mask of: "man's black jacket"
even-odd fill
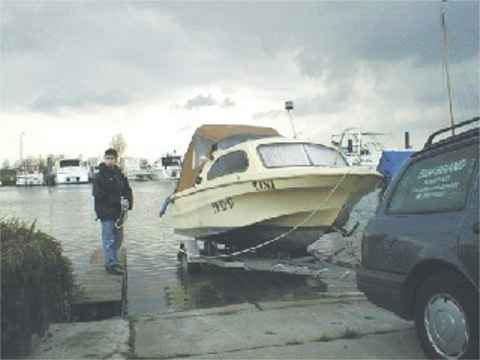
[[[101,163],[99,167],[99,171],[95,176],[93,186],[93,195],[95,199],[95,211],[99,220],[115,220],[119,218],[121,211],[121,205],[120,201],[122,196],[128,200],[130,205],[128,209],[132,209],[133,201],[132,191],[127,179],[117,166],[110,168],[103,163]]]

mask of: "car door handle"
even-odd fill
[[[479,234],[479,230],[480,230],[479,222],[477,222],[473,224],[473,231],[475,234]]]

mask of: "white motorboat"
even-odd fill
[[[154,163],[152,167],[151,172],[153,180],[168,181],[179,181],[182,167],[182,158],[174,152],[173,154],[166,154],[156,161]]]
[[[384,148],[384,144],[380,141],[380,137],[388,134],[382,133],[361,131],[363,130],[353,127],[345,129],[342,133],[332,135],[331,140],[332,145],[336,147],[345,157],[350,165],[357,166],[365,166],[375,170],[382,155]]]
[[[33,172],[22,172],[17,174],[16,179],[16,186],[40,186],[44,185],[44,178],[43,174],[37,171]]]
[[[351,167],[340,152],[333,148],[312,142],[282,137],[272,128],[229,125],[204,125],[196,130],[185,156],[180,180],[176,190],[170,198],[172,209],[169,213],[177,233],[199,239],[226,244],[229,249],[242,249],[273,239],[278,239],[266,248],[278,247],[290,251],[303,251],[323,233],[331,230],[334,225],[341,226],[348,218],[349,209],[366,193],[370,192],[382,178],[377,172],[367,168]]]
[[[126,157],[121,159],[121,166],[124,173],[130,181],[131,180],[137,180],[141,178],[139,175],[146,173],[146,170],[142,170],[141,165],[141,159],[139,158],[130,157]]]
[[[59,160],[56,166],[55,182],[59,185],[64,184],[84,184],[89,182],[89,173],[90,171],[88,167],[83,165],[80,159],[75,158],[73,159],[67,159]]]

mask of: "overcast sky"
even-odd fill
[[[283,108],[285,99],[295,101],[294,121],[301,134],[328,143],[332,134],[350,126],[391,133],[385,140],[388,146],[402,146],[403,131],[409,130],[415,146],[420,146],[430,132],[448,124],[448,108],[442,62],[441,1],[357,2],[232,2],[186,3],[109,1],[104,3],[81,1],[0,1],[0,159],[16,160],[19,156],[19,134],[25,130],[25,155],[61,153],[71,156],[81,154],[85,157],[102,154],[114,134],[122,132],[128,142],[127,155],[155,158],[170,150],[184,151],[195,128],[204,123],[236,123],[272,126],[286,135],[290,135],[290,124]],[[447,5],[447,23],[455,116],[460,120],[479,114],[479,1],[450,1]]]

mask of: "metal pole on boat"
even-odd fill
[[[291,113],[291,109],[292,111],[294,108],[294,106],[293,101],[286,101],[285,104],[285,108],[287,111],[291,125],[294,139],[295,138],[297,138],[297,135],[293,120]]]
[[[405,149],[409,149],[411,148],[410,141],[410,136],[409,131],[407,131],[404,133],[405,141]]]
[[[442,0],[442,6],[441,21],[443,36],[443,63],[446,77],[446,81],[449,103],[450,124],[452,128],[452,135],[455,135],[455,132],[453,128],[454,124],[453,106],[452,99],[452,91],[450,79],[448,57],[448,41],[446,23],[446,10],[445,6],[448,0]]]

